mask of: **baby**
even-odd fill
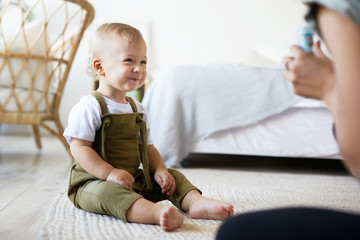
[[[180,227],[183,223],[184,217],[176,208],[155,203],[166,199],[170,201],[179,209],[188,213],[192,218],[205,219],[223,220],[233,215],[233,206],[229,204],[202,196],[200,190],[190,183],[184,175],[177,170],[166,168],[159,153],[151,139],[149,127],[146,123],[147,119],[147,110],[141,103],[126,96],[126,93],[135,90],[144,84],[147,74],[147,46],[140,32],[136,29],[128,25],[119,23],[109,23],[100,25],[91,41],[90,52],[90,65],[93,72],[99,79],[99,88],[91,94],[83,96],[71,111],[67,127],[64,131],[64,135],[68,142],[75,162],[71,169],[68,193],[69,198],[76,207],[93,213],[107,214],[129,222],[156,224],[160,225],[163,230],[170,231]],[[139,169],[141,162],[143,167]]]

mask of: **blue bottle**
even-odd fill
[[[312,30],[309,26],[302,26],[304,27],[299,27],[297,30],[297,36],[298,46],[308,53],[312,53],[313,39],[313,34],[314,34]]]

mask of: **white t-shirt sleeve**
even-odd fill
[[[68,125],[63,134],[69,144],[72,138],[76,138],[92,142],[94,142],[95,136],[96,131],[101,127],[101,110],[100,105],[96,99],[91,95],[86,95],[81,97],[80,101],[73,107],[69,115],[68,121]]]

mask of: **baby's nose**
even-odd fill
[[[140,66],[136,65],[134,68],[134,72],[139,72],[140,70]]]

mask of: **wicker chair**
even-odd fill
[[[62,141],[67,150],[69,150],[68,144],[62,135],[64,130],[59,118],[59,107],[65,85],[76,53],[84,32],[94,18],[94,8],[85,0],[8,0],[2,1],[2,7],[0,11],[0,124],[21,124],[32,125],[37,147],[41,148],[39,126],[43,127]]]

